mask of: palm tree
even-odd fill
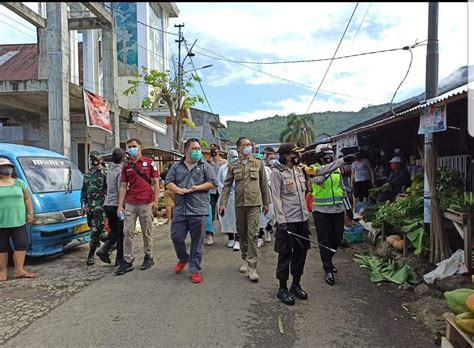
[[[312,144],[315,136],[314,125],[314,120],[311,115],[305,115],[299,116],[294,113],[290,113],[287,118],[287,128],[281,133],[280,138],[280,142],[291,142],[295,143],[299,147],[305,147]]]

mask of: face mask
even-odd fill
[[[195,162],[196,160],[196,162],[200,160],[202,156],[201,151],[193,150],[191,153],[191,157]]]
[[[327,156],[329,157],[325,157],[324,156],[323,161],[328,164],[333,162],[333,161],[332,157]]]
[[[0,166],[0,175],[5,176],[11,176],[13,173],[13,168],[9,166]]]
[[[215,157],[217,154],[217,152],[211,151],[210,154],[211,157]]]
[[[231,164],[237,162],[238,158],[239,157],[232,157],[230,158],[229,159],[229,163]]]
[[[252,154],[252,147],[250,146],[248,146],[243,149],[243,154],[246,156],[248,156]]]
[[[291,157],[291,163],[294,165],[298,165],[300,163],[300,159],[297,155],[296,157]]]
[[[137,147],[130,147],[128,150],[129,154],[133,157],[137,157],[139,153],[139,151]]]
[[[91,157],[90,160],[91,165],[93,166],[97,166],[101,163],[100,162],[97,158],[93,157]]]
[[[391,163],[390,166],[392,170],[397,170],[399,167],[399,163]]]

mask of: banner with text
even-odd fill
[[[87,126],[99,128],[105,131],[112,133],[112,128],[111,119],[108,106],[106,100],[100,96],[84,90],[84,99],[85,111]]]
[[[426,108],[422,113],[420,117],[420,124],[418,134],[424,134],[436,132],[446,131],[447,129],[446,104],[436,106],[430,106]]]

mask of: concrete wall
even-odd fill
[[[23,111],[5,111],[0,109],[0,123],[2,123],[3,133],[0,137],[5,142],[13,142],[19,144],[34,146],[47,149],[49,148],[48,127],[48,122],[47,115],[40,115]]]

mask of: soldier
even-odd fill
[[[107,234],[105,230],[105,220],[104,203],[107,190],[106,177],[106,172],[103,166],[103,160],[101,155],[96,151],[92,151],[90,154],[90,171],[84,175],[83,185],[81,193],[81,202],[83,215],[87,214],[87,222],[91,230],[91,235],[90,250],[87,259],[87,265],[95,265],[94,252],[100,245],[101,238],[104,242],[107,238]]]
[[[258,256],[257,251],[257,238],[259,230],[259,216],[262,204],[264,214],[268,213],[270,198],[269,188],[263,162],[252,157],[252,142],[246,137],[240,137],[236,143],[240,156],[240,160],[229,165],[222,192],[222,198],[220,203],[219,212],[222,216],[227,205],[231,188],[235,180],[235,206],[237,229],[239,235],[241,252],[244,263],[239,269],[241,273],[246,273],[250,280],[256,282],[260,279],[256,269]]]

